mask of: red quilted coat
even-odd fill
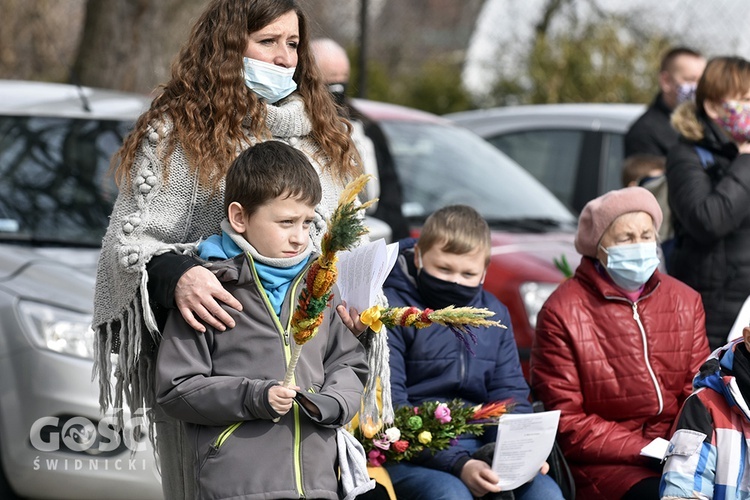
[[[684,400],[691,392],[692,378],[709,354],[705,325],[705,315],[699,294],[678,280],[656,271],[646,284],[640,297],[634,304],[605,276],[594,259],[583,257],[574,277],[561,284],[549,298],[539,313],[536,334],[531,357],[531,382],[537,397],[545,404],[545,409],[561,409],[558,440],[571,466],[576,482],[578,499],[619,499],[635,484],[648,477],[659,477],[661,466],[657,460],[640,456],[640,449],[657,437],[669,439],[670,428]]]

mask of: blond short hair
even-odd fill
[[[472,207],[465,205],[450,205],[437,210],[427,218],[421,231],[418,242],[418,246],[421,252],[425,253],[435,246],[440,245],[442,250],[447,253],[460,254],[468,253],[479,247],[485,250],[485,265],[489,264],[490,258],[491,243],[489,226],[482,216]]]

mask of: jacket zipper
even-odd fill
[[[460,365],[460,375],[459,380],[462,387],[465,385],[466,367],[466,349],[461,346],[459,347],[460,359],[459,357]]]
[[[251,267],[256,285],[279,332],[282,342],[284,362],[287,367],[291,356],[290,336],[289,334],[292,316],[296,305],[294,303],[290,304],[290,312],[285,329],[282,325],[280,319],[276,314],[264,289],[260,284],[260,279],[253,264]],[[299,409],[297,405],[293,405],[294,425],[294,474],[297,482],[296,487],[301,499],[305,497],[302,480],[300,434],[301,436]],[[312,263],[308,263],[292,284],[285,297],[285,302],[289,297],[293,298],[297,296],[297,289],[300,283],[306,275]],[[251,254],[246,254],[252,264],[253,260]],[[292,378],[292,385],[297,384],[294,375]]]
[[[218,453],[221,447],[224,443],[232,434],[243,422],[237,422],[225,428],[214,441],[211,446],[209,453],[209,457],[214,456]]]
[[[663,410],[663,397],[657,380],[649,359],[648,346],[644,327],[643,327],[637,308],[637,302],[632,303],[633,313],[633,317],[639,328],[644,348],[644,357],[648,371],[656,390],[659,404],[659,408],[657,415],[661,414]]]
[[[658,287],[660,283],[657,283],[653,290],[647,294],[640,297],[634,302],[622,297],[616,296],[603,296],[607,299],[624,301],[630,303],[633,310],[633,318],[638,326],[641,336],[643,347],[644,360],[651,379],[656,391],[658,402],[658,410],[657,415],[660,415],[663,411],[663,396],[657,379],[650,363],[646,336],[644,328],[637,309],[637,303],[653,294]]]
[[[301,434],[299,412],[299,408],[296,404],[292,407],[294,414],[294,425],[295,429],[294,442],[294,471],[297,484],[297,490],[300,498],[305,498],[305,493],[303,487],[303,483],[301,461],[301,455],[300,438]]]

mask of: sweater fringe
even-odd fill
[[[150,331],[144,320],[143,302],[136,296],[124,311],[113,320],[99,326],[96,333],[97,337],[94,343],[94,361],[92,379],[98,379],[99,391],[99,404],[102,411],[114,410],[116,417],[116,425],[123,428],[123,411],[126,407],[132,415],[142,415],[148,420],[148,437],[154,445],[155,425],[152,412],[155,404],[155,364],[159,333]],[[114,378],[114,389],[111,385]],[[124,330],[126,334],[119,334]]]
[[[367,421],[368,417],[374,422],[381,421],[388,425],[392,424],[394,420],[394,414],[392,406],[390,379],[389,350],[387,342],[387,333],[385,329],[379,333],[373,333],[367,351],[369,375],[364,388],[363,397],[362,415],[360,417],[360,422]],[[379,409],[377,398],[379,384],[381,389],[381,400]]]

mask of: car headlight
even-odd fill
[[[92,315],[78,312],[46,304],[24,300],[19,302],[18,308],[29,339],[37,346],[57,352],[84,358],[94,359],[93,348],[94,333],[91,327]]]
[[[541,282],[526,282],[519,285],[519,290],[528,318],[529,323],[532,328],[536,328],[537,316],[543,305],[548,298],[558,285],[557,283]]]

